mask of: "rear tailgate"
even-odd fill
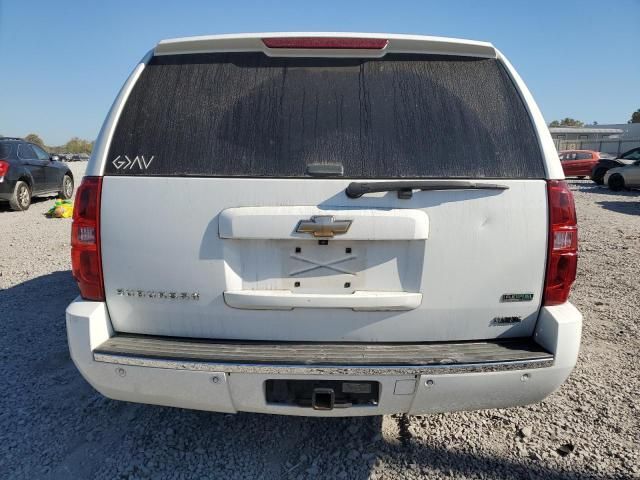
[[[208,54],[155,56],[143,72],[124,107],[110,147],[102,189],[101,223],[103,268],[107,305],[114,328],[121,332],[224,339],[314,341],[438,341],[531,335],[540,306],[548,235],[545,172],[534,129],[513,83],[497,59],[389,54],[379,59],[349,58],[270,58],[261,53]],[[350,199],[344,192],[351,181],[442,179],[458,178],[505,185],[503,190],[416,191],[409,197],[386,191]],[[313,164],[344,168],[343,178],[319,178],[308,175]]]
[[[109,177],[104,180],[102,221],[103,265],[108,308],[115,329],[122,332],[213,338],[299,340],[416,341],[491,338],[503,335],[518,336],[530,334],[536,321],[544,273],[547,226],[544,181],[509,181],[509,189],[498,194],[486,191],[416,192],[410,201],[388,195],[351,201],[343,194],[348,182],[341,180],[314,180],[210,179]],[[320,207],[333,213],[348,207],[348,211],[334,218],[363,222],[372,221],[374,213],[398,209],[426,213],[421,230],[428,230],[428,237],[386,239],[331,239],[326,246],[310,236],[293,233],[299,220],[310,218]],[[271,238],[220,238],[219,221],[225,209],[268,204],[292,207],[296,220],[289,222],[287,231],[271,228]],[[346,297],[345,309],[306,308],[263,310],[237,309],[225,304],[224,293],[245,291],[340,294]],[[421,293],[422,299],[414,309],[401,311],[353,311],[348,305],[361,305],[349,296],[356,292]],[[502,302],[502,294],[533,293],[533,300],[525,302]],[[256,237],[273,220],[268,216],[254,219]],[[317,263],[337,267],[338,271],[325,267],[299,274],[295,273]],[[500,325],[496,318],[521,317],[522,323]],[[140,192],[132,204],[130,192]],[[150,297],[162,291],[165,298]],[[383,229],[379,237],[389,237]],[[304,192],[304,203],[298,200]]]

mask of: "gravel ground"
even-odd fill
[[[5,478],[234,478],[436,478],[640,478],[639,366],[640,268],[640,192],[614,193],[585,181],[574,181],[581,236],[579,278],[571,298],[585,316],[582,350],[576,370],[561,389],[541,404],[520,408],[411,417],[398,416],[346,419],[317,419],[247,414],[229,415],[110,401],[94,391],[79,375],[68,356],[64,323],[64,308],[78,294],[69,270],[69,220],[54,220],[43,217],[53,200],[38,200],[26,214],[0,207],[0,340],[2,347],[0,402],[0,474]],[[85,164],[71,164],[79,180]]]

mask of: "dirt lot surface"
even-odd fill
[[[37,201],[26,214],[0,207],[0,339],[2,353],[0,395],[0,470],[2,478],[352,478],[541,478],[547,480],[566,478],[640,478],[640,361],[640,192],[615,193],[585,181],[571,182],[577,201],[581,236],[579,278],[571,299],[586,316],[579,364],[567,383],[543,403],[521,408],[415,417],[398,416],[346,419],[293,418],[251,414],[230,415],[124,403],[103,398],[82,379],[69,358],[66,341],[64,308],[78,294],[69,270],[69,220],[48,219],[43,216],[53,200]],[[76,163],[72,165],[78,180],[85,163]]]

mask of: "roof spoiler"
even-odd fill
[[[452,55],[485,58],[496,58],[497,52],[491,43],[451,38],[412,35],[357,33],[316,32],[298,32],[290,33],[261,33],[200,36],[161,40],[154,49],[154,55],[166,55],[223,52],[251,52],[260,51],[269,56],[360,57],[378,58],[390,53],[406,53]],[[293,39],[304,40],[350,39],[355,47],[359,41],[387,41],[382,48],[341,48],[331,47],[328,43],[326,48],[297,48],[297,45],[304,45],[304,42],[290,42],[291,48],[282,48],[283,44]]]

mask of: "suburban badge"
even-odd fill
[[[510,294],[503,294],[501,298],[501,302],[527,302],[532,300],[535,294],[532,293],[514,293]]]
[[[136,297],[143,298],[162,299],[173,300],[199,300],[199,292],[175,292],[153,291],[126,289],[119,288],[115,291],[118,296]]]

